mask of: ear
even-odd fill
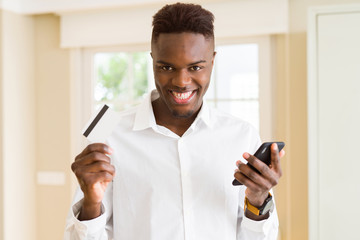
[[[212,61],[212,66],[214,63],[215,57],[217,52],[215,51],[213,52]]]

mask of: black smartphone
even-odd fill
[[[258,149],[255,153],[254,156],[269,166],[271,162],[271,148],[270,148],[273,143],[276,143],[278,146],[279,151],[281,151],[285,145],[285,143],[283,142],[264,142]],[[234,179],[232,183],[234,186],[239,185],[243,185],[235,179]],[[251,165],[252,164],[247,163],[248,166],[258,173],[261,174],[258,170]]]

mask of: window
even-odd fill
[[[259,97],[258,50],[258,44],[237,44],[235,45],[224,45],[217,47],[217,56],[216,56],[211,84],[206,95],[206,101],[215,107],[241,118],[249,122],[259,129]]]
[[[105,104],[118,111],[131,107],[140,103],[143,96],[148,91],[152,81],[152,64],[149,52],[112,52],[108,53],[96,53],[94,56],[95,74],[94,93],[94,105],[96,109]]]

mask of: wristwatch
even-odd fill
[[[266,198],[264,202],[260,207],[256,207],[251,204],[247,198],[248,197],[245,197],[244,212],[245,212],[247,208],[249,211],[258,216],[267,214],[270,210],[273,210],[274,206],[272,196],[269,192],[269,194],[267,198]]]

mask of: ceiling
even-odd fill
[[[139,6],[150,5],[162,5],[168,3],[172,3],[180,1],[178,0],[0,0],[0,8],[14,12],[24,14],[34,14],[57,13],[61,13],[81,11],[85,11],[97,9],[106,9],[119,8]],[[195,3],[199,3],[218,2],[222,0],[193,0],[191,2]],[[240,1],[252,1],[250,0],[237,0]]]

